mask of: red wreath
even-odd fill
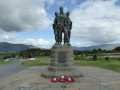
[[[59,80],[57,77],[55,81],[53,77],[51,80],[51,82],[58,82]]]
[[[74,79],[72,77],[71,80],[67,79],[68,82],[74,82]]]
[[[68,81],[64,78],[60,78],[59,81],[61,82],[65,82]]]

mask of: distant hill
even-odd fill
[[[85,47],[77,47],[73,46],[73,50],[91,50],[100,48],[104,50],[104,49],[107,50],[112,50],[119,46],[120,46],[120,43],[115,43],[117,44],[105,44],[93,46]]]
[[[18,52],[29,49],[38,48],[40,48],[32,45],[29,45],[19,44],[15,44],[4,42],[0,42],[0,52],[4,53],[8,52],[6,53],[17,52]],[[120,43],[116,43],[118,44],[105,44],[93,46],[85,47],[77,47],[73,46],[73,50],[91,50],[100,48],[104,50],[104,49],[107,50],[112,50],[119,46],[120,46]],[[39,49],[43,49],[45,48],[41,48]],[[46,50],[47,50],[47,49],[46,48]],[[48,48],[48,50],[49,50],[49,49]]]
[[[14,52],[18,52],[24,50],[35,48],[39,48],[31,45],[17,44],[13,44],[5,42],[0,42],[0,52],[8,52],[9,53]]]
[[[118,51],[120,52],[120,46],[117,47],[113,50]]]

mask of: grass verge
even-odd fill
[[[2,65],[10,63],[12,61],[8,61],[4,62],[0,62],[0,65]]]
[[[111,70],[116,72],[120,72],[120,61],[109,61],[111,62],[105,61],[76,61],[74,62],[76,66],[92,66],[99,67],[105,69]],[[41,62],[38,60],[31,60],[29,61],[25,61],[21,63],[21,65],[28,66],[37,66],[50,65],[50,63],[48,62]]]
[[[120,61],[109,61],[111,62],[105,61],[75,61],[75,65],[78,66],[92,66],[99,67],[105,69],[111,70],[116,72],[120,72]]]
[[[50,56],[40,56],[35,58],[36,59],[41,59],[46,58],[50,58]]]
[[[28,61],[23,61],[21,64],[21,65],[26,66],[40,66],[45,65],[49,65],[49,62],[40,62],[40,60],[30,60]]]

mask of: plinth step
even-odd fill
[[[47,71],[42,72],[41,76],[47,78],[55,78],[53,77],[60,78],[61,76],[65,76],[65,78],[73,77],[72,78],[82,77],[84,75],[81,73],[82,72],[75,69],[71,71],[59,71],[53,72],[55,71],[51,71],[45,70]]]

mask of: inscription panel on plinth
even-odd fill
[[[59,51],[58,54],[58,63],[66,63],[66,52],[64,51]]]

